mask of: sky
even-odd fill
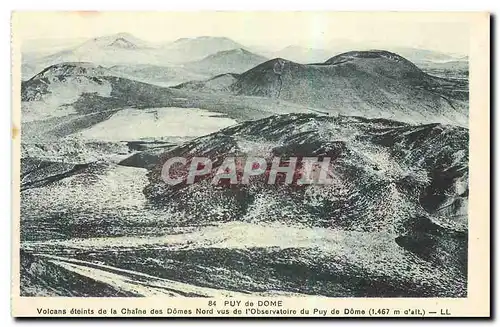
[[[226,36],[247,46],[259,46],[272,50],[276,50],[289,45],[329,49],[333,47],[345,48],[363,46],[382,48],[399,47],[412,47],[468,55],[470,16],[464,13],[447,14],[439,13],[383,13],[367,12],[363,13],[315,12],[215,12],[210,12],[19,12],[14,14],[13,31],[19,39],[62,39],[89,38],[126,32],[150,42],[168,42],[183,37],[212,36]]]

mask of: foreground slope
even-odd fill
[[[277,222],[288,225],[330,229],[346,232],[360,232],[369,245],[381,238],[394,243],[410,258],[419,258],[450,273],[450,289],[460,293],[466,279],[467,263],[468,141],[468,129],[438,124],[413,125],[380,119],[367,119],[359,117],[329,117],[309,115],[283,115],[240,124],[169,150],[159,157],[159,163],[149,174],[149,184],[145,189],[146,196],[157,206],[173,208],[182,212],[187,222],[222,222],[237,221],[259,223]],[[263,175],[253,178],[248,185],[212,185],[209,176],[192,185],[182,183],[176,186],[167,186],[159,176],[164,160],[177,156],[191,158],[195,156],[209,156],[214,164],[211,177],[226,156],[259,156],[267,158],[268,164],[274,155],[285,159],[289,157],[331,157],[332,161],[330,173],[335,181],[330,185],[268,185]],[[389,259],[389,254],[376,253],[382,257],[370,263],[376,266]],[[392,280],[395,276],[381,268],[378,273]],[[439,289],[448,287],[439,280],[433,284]]]
[[[283,58],[287,60],[303,64],[307,64],[319,62],[323,62],[329,58],[334,54],[334,51],[330,51],[322,49],[310,48],[303,47],[299,46],[288,46],[280,50],[272,53],[272,58]]]

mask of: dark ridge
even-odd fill
[[[180,89],[189,88],[193,90],[202,90],[206,87],[209,82],[225,76],[229,76],[234,78],[237,79],[240,75],[241,74],[231,73],[222,73],[224,74],[219,74],[206,80],[200,81],[190,81],[186,82],[173,86],[169,87],[175,89]],[[230,86],[229,84],[228,89]]]

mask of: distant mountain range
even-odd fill
[[[356,51],[346,53],[333,57],[321,64],[307,65],[300,64],[279,58],[268,61],[238,76],[234,76],[234,83],[224,88],[232,94],[275,98],[317,108],[331,113],[354,114],[370,117],[403,118],[407,120],[422,121],[429,117],[442,121],[467,125],[468,117],[468,82],[438,78],[428,75],[411,62],[396,54],[385,51]],[[196,82],[196,89],[203,90],[203,82]],[[277,73],[274,68],[279,64],[283,67],[281,72]],[[207,92],[214,91],[208,84],[214,82],[210,79],[207,83]],[[191,88],[192,84],[187,83],[176,88]]]
[[[133,66],[137,68],[125,69],[127,76],[134,77],[136,72],[139,80],[159,82],[163,84],[176,84],[193,79],[198,73],[200,79],[223,73],[231,72],[240,73],[251,68],[257,64],[264,62],[268,59],[252,53],[242,45],[230,39],[221,37],[204,37],[180,39],[166,44],[154,45],[126,33],[122,33],[113,35],[91,39],[75,46],[48,55],[44,52],[38,53],[30,52],[23,55],[22,76],[25,81],[46,67],[56,64],[67,62],[88,62],[109,67],[114,66]],[[153,67],[171,67],[170,71],[166,72],[165,76],[161,78],[162,70],[154,72],[155,78],[148,78],[145,74],[146,65]],[[186,68],[181,69],[180,63],[186,63]]]
[[[220,213],[210,211],[215,199],[222,199],[227,192],[231,198],[234,193],[224,191],[224,187],[217,188],[220,194],[213,194],[201,200],[190,197],[191,192],[203,192],[204,188],[214,190],[209,182],[222,162],[221,155],[250,157],[245,146],[248,142],[262,143],[261,152],[251,153],[271,161],[273,157],[329,157],[332,161],[332,175],[337,180],[327,192],[339,192],[336,197],[333,193],[326,193],[320,196],[333,206],[328,210],[315,214],[315,219],[301,221],[304,225],[330,227],[337,224],[344,228],[358,230],[386,227],[404,230],[410,227],[408,220],[426,216],[436,224],[455,230],[463,230],[467,227],[468,143],[468,129],[460,127],[438,124],[412,125],[384,119],[369,119],[352,116],[329,117],[312,114],[288,114],[245,122],[193,140],[178,147],[166,149],[148,175],[150,183],[145,190],[146,197],[159,205],[170,206],[172,198],[184,209],[194,208],[191,201],[205,201],[204,209],[186,214],[189,219],[208,222]],[[171,157],[193,158],[198,155],[208,157],[213,161],[212,174],[207,175],[196,184],[182,183],[172,187],[165,184],[160,176],[164,162]],[[235,211],[229,216],[254,215],[251,209],[255,204],[256,198],[251,196],[252,188],[245,185],[238,185],[240,200],[225,202],[229,211]],[[255,177],[252,183],[260,190],[267,189],[269,197],[286,206],[287,201],[278,195],[282,189],[266,185],[266,174]],[[359,189],[371,189],[370,200],[354,205],[358,194],[367,194]],[[255,219],[276,219],[272,214],[261,207],[262,211]],[[303,218],[308,216],[307,201],[299,201],[304,214],[295,216]],[[308,186],[302,186],[292,183],[298,188],[292,193],[306,195]],[[393,212],[376,211],[382,205],[391,208]],[[426,177],[432,175],[435,180],[430,184]],[[272,210],[272,202],[263,202],[269,205],[268,209]],[[392,223],[383,223],[383,219],[389,219]],[[381,224],[372,227],[371,223]],[[339,189],[345,187],[345,193]],[[350,210],[359,210],[356,214]]]
[[[126,65],[175,66],[182,63],[191,66],[194,70],[201,69],[193,73],[203,73],[208,71],[214,75],[226,73],[241,73],[250,68],[250,64],[257,64],[265,58],[281,58],[303,64],[322,62],[343,51],[333,42],[329,49],[309,48],[295,45],[291,45],[277,51],[266,50],[262,47],[247,47],[235,41],[225,37],[204,36],[193,38],[182,38],[175,41],[161,44],[155,44],[140,39],[128,33],[117,34],[85,40],[51,40],[41,41],[32,40],[23,46],[23,80],[27,79],[48,66],[64,62],[92,62],[96,64],[105,66]],[[468,61],[465,56],[455,56],[425,49],[403,48],[391,48],[390,50],[402,56],[418,65],[428,65],[435,62],[458,61]],[[208,69],[209,65],[213,65],[213,70]]]
[[[395,121],[348,116],[331,117],[312,114],[287,114],[244,122],[175,146],[165,146],[153,160],[145,157],[122,161],[118,164],[96,161],[77,164],[68,162],[80,149],[74,144],[63,162],[24,157],[21,162],[22,198],[21,205],[22,219],[21,239],[27,241],[21,253],[22,294],[26,296],[147,296],[151,294],[218,296],[215,292],[236,290],[242,294],[290,294],[335,297],[467,297],[468,187],[468,129],[438,124],[411,125]],[[168,158],[202,156],[212,159],[214,169],[220,167],[222,159],[236,153],[246,158],[257,154],[268,161],[273,157],[310,156],[331,158],[330,172],[335,181],[330,185],[268,185],[265,174],[252,177],[250,184],[230,187],[226,184],[212,185],[210,175],[193,184],[165,185],[160,176],[162,165]],[[123,152],[119,144],[100,142],[92,148],[112,153]],[[211,293],[188,289],[185,285],[200,286],[199,280]],[[142,289],[156,293],[134,293],[137,279],[144,285]],[[52,142],[36,146],[47,151],[60,144]],[[133,168],[141,165],[148,166],[152,163],[154,168]]]
[[[229,73],[242,73],[270,59],[256,54],[255,54],[242,48],[222,51],[210,55],[198,61],[190,62],[184,64],[183,67],[189,70],[214,75]]]
[[[146,64],[121,64],[109,67],[110,74],[151,84],[162,86],[171,86],[194,80],[203,80],[211,77],[212,74],[199,71],[190,70],[176,65],[174,66],[162,66]]]
[[[121,33],[113,35],[95,38],[86,41],[76,46],[45,56],[39,56],[34,59],[32,55],[24,60],[23,71],[23,77],[28,77],[33,70],[40,70],[51,65],[67,62],[91,62],[98,65],[109,66],[119,64],[160,64],[167,61],[158,49],[153,47],[148,43],[133,36],[127,33]]]

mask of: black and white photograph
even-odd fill
[[[468,298],[469,291],[469,178],[470,116],[488,108],[471,108],[470,95],[472,24],[460,19],[406,19],[404,14],[349,14],[293,12],[188,12],[180,13],[26,12],[17,14],[18,77],[20,102],[19,235],[19,296],[31,298],[125,298],[162,297],[222,299],[257,297],[268,299],[349,298]]]

